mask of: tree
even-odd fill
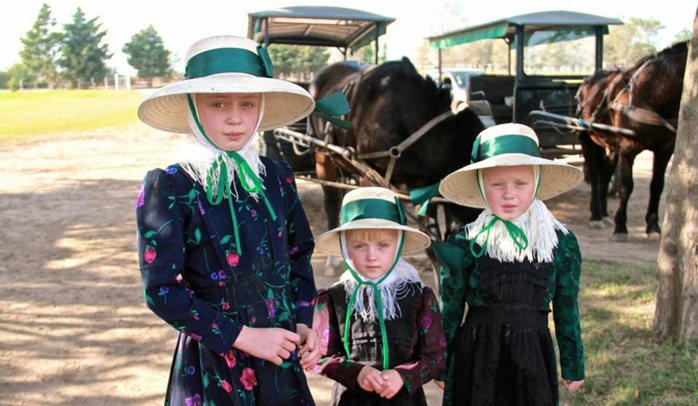
[[[9,79],[7,84],[9,89],[14,91],[23,89],[25,85],[31,82],[32,78],[28,68],[24,64],[20,63],[16,63],[11,66],[7,72]]]
[[[626,68],[631,66],[639,59],[645,56],[657,52],[655,46],[653,45],[660,29],[663,28],[658,20],[652,19],[643,19],[633,17],[622,25],[611,26],[609,35],[604,38],[604,65],[608,68],[615,67]]]
[[[20,39],[24,46],[20,52],[20,56],[25,67],[26,67],[37,83],[44,83],[51,89],[55,88],[58,80],[57,61],[62,34],[53,30],[53,28],[56,24],[55,20],[51,16],[51,10],[49,5],[44,3],[34,24],[31,30],[26,33],[26,37]]]
[[[64,25],[65,37],[61,49],[61,57],[58,64],[64,69],[63,75],[73,88],[84,88],[92,81],[101,81],[106,75],[108,71],[105,62],[112,56],[108,51],[108,45],[100,43],[108,31],[100,31],[101,23],[96,23],[97,17],[86,21],[84,12],[78,7],[71,23]]]
[[[164,47],[163,40],[153,26],[151,25],[132,36],[131,41],[125,44],[122,50],[128,57],[127,61],[137,72],[138,77],[147,80],[148,87],[152,87],[152,80],[156,77],[166,77],[171,75],[172,71],[169,60],[171,52]]]
[[[676,143],[669,179],[667,196],[658,261],[659,271],[656,305],[653,330],[660,343],[669,339],[677,339],[680,343],[698,338],[698,254],[698,205],[698,190],[695,186],[695,181],[698,177],[698,96],[696,90],[698,86],[698,11],[693,28],[693,35],[690,42],[681,105]]]
[[[322,47],[305,46],[278,44],[274,44],[268,48],[269,55],[273,63],[275,76],[282,75],[286,76],[293,75],[310,75],[326,65],[329,58],[329,54],[326,48]]]

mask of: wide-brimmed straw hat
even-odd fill
[[[185,79],[181,81],[164,87],[154,92],[142,102],[138,110],[138,117],[148,125],[161,130],[179,133],[187,133],[191,132],[187,117],[188,102],[186,95],[198,93],[264,93],[264,114],[259,129],[265,131],[298,121],[312,112],[315,106],[314,100],[306,90],[299,86],[290,82],[273,78],[273,68],[265,48],[259,46],[252,40],[242,37],[226,35],[206,38],[194,43],[187,52],[185,60],[186,64]]]
[[[357,229],[387,229],[400,230],[404,232],[404,241],[402,254],[412,253],[429,247],[431,240],[425,233],[406,225],[406,218],[399,197],[389,189],[378,187],[362,187],[348,192],[343,199],[340,215],[340,226],[324,233],[315,239],[315,251],[340,256],[342,255],[340,232]]]
[[[583,178],[583,172],[578,168],[562,162],[546,159],[540,156],[538,139],[533,129],[525,125],[513,123],[491,126],[481,132],[474,142],[470,164],[450,174],[443,179],[439,187],[439,192],[447,199],[465,206],[480,208],[486,208],[478,183],[477,170],[494,167],[528,165],[537,165],[540,169],[540,179],[536,199],[545,200],[574,188]]]

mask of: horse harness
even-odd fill
[[[433,118],[423,125],[416,131],[397,145],[391,147],[387,150],[362,154],[355,154],[358,159],[377,159],[387,157],[390,159],[385,175],[381,177],[385,184],[389,185],[396,162],[401,156],[404,151],[416,142],[430,130],[442,121],[454,115],[450,109]],[[351,106],[355,97],[355,91],[364,75],[370,72],[376,66],[370,65],[362,68],[354,74],[352,79],[343,86],[342,91],[349,102]],[[325,129],[325,142],[333,143],[330,139],[333,132],[328,129],[333,125],[328,122]]]
[[[640,107],[633,105],[632,98],[632,92],[635,81],[641,71],[654,59],[652,57],[646,61],[635,71],[630,80],[616,96],[613,100],[608,103],[610,109],[620,112],[632,120],[649,125],[664,126],[675,134],[677,131],[674,125],[662,117],[654,109]],[[628,102],[626,106],[618,101],[625,91],[628,93]],[[611,87],[610,85],[607,89],[606,100],[609,96],[608,91]],[[618,78],[612,83],[615,84]],[[618,75],[620,78],[622,75]]]

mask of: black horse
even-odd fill
[[[589,139],[594,140],[597,146],[586,143],[589,148],[596,149],[585,152],[585,159],[596,159],[585,164],[589,168],[596,166],[596,175],[588,178],[590,182],[607,182],[603,185],[592,183],[592,192],[596,189],[599,193],[592,193],[592,220],[598,220],[598,214],[604,215],[606,204],[604,192],[610,178],[610,172],[617,162],[620,177],[618,187],[619,207],[615,215],[615,227],[612,238],[617,241],[627,241],[627,204],[633,189],[632,167],[636,156],[645,149],[654,152],[653,171],[650,186],[650,197],[645,218],[647,236],[654,238],[660,234],[658,207],[664,184],[665,171],[674,150],[683,81],[687,58],[688,42],[681,42],[659,52],[642,58],[626,71],[606,71],[598,72],[583,83],[578,94],[578,114],[584,121],[606,124],[616,128],[632,130],[633,135],[610,131],[591,130]],[[607,152],[602,153],[600,147]],[[601,211],[595,213],[595,208]]]
[[[341,62],[328,66],[317,73],[309,89],[316,101],[342,89],[353,110],[344,118],[354,124],[352,129],[344,130],[316,117],[310,118],[310,133],[333,144],[355,151],[358,158],[380,177],[377,183],[405,192],[435,184],[451,172],[468,164],[473,142],[484,126],[476,114],[468,108],[454,115],[450,110],[451,99],[450,92],[437,86],[434,81],[419,74],[408,58],[372,66],[361,66],[351,63]],[[443,204],[447,227],[445,234],[456,232],[465,224],[476,217],[480,210],[449,204]],[[316,169],[318,178],[333,181],[337,179],[337,169],[356,170],[331,155],[316,153]],[[323,185],[329,229],[337,226],[342,194],[339,189]],[[435,218],[435,206],[430,204],[429,217]]]

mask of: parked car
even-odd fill
[[[466,68],[445,68],[440,71],[437,69],[427,72],[427,76],[431,78],[438,84],[443,87],[450,87],[452,95],[452,111],[458,112],[466,108],[470,100],[470,77],[475,76],[484,75],[486,72],[482,70]]]

